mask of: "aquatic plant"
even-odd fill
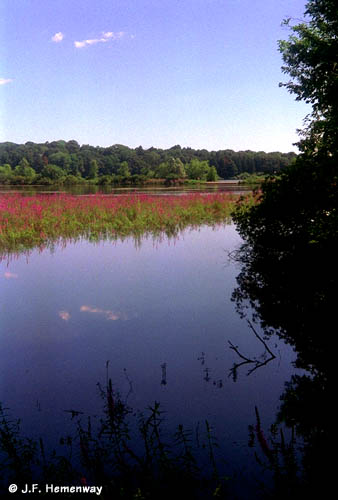
[[[117,196],[100,194],[81,196],[65,194],[44,194],[27,196],[17,193],[0,195],[0,253],[27,249],[52,243],[62,239],[78,238],[83,237],[93,239],[110,238],[112,239],[125,236],[138,236],[145,233],[164,233],[171,235],[188,226],[223,223],[228,221],[237,197],[227,193],[205,194],[165,195],[161,196],[141,194],[121,195]]]
[[[98,384],[104,407],[102,415],[96,419],[85,416],[80,412],[70,410],[75,429],[74,435],[62,438],[57,451],[47,452],[42,439],[30,439],[22,436],[19,421],[14,421],[6,409],[0,405],[0,493],[6,495],[10,484],[17,484],[19,491],[27,484],[38,484],[43,493],[46,484],[75,486],[84,485],[90,488],[94,485],[102,487],[100,498],[135,499],[171,499],[175,496],[187,499],[229,498],[226,487],[229,478],[221,476],[218,471],[217,457],[214,451],[217,443],[210,425],[206,420],[206,431],[204,437],[200,431],[194,444],[193,432],[180,425],[171,437],[163,428],[164,417],[160,405],[157,401],[143,413],[133,411],[114,389],[110,378],[104,387]],[[61,498],[69,498],[66,493]]]
[[[261,493],[261,498],[271,499],[298,498],[302,497],[308,486],[305,479],[301,464],[302,450],[301,440],[296,438],[295,428],[291,427],[288,439],[283,432],[288,431],[277,423],[271,425],[266,434],[263,428],[260,415],[257,407],[255,407],[256,425],[249,425],[249,448],[256,448],[255,456],[262,469],[262,478],[264,478],[264,471],[272,471],[272,476],[266,484],[263,479],[257,481],[257,486]],[[309,495],[306,495],[307,498],[314,498]]]

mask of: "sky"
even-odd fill
[[[0,142],[9,141],[18,143],[76,139],[81,144],[106,147],[115,144],[130,146],[169,148],[175,145],[209,150],[298,151],[294,144],[298,139],[296,128],[302,128],[304,119],[310,108],[277,84],[288,79],[281,71],[282,60],[277,41],[289,37],[289,31],[280,24],[285,17],[303,18],[305,0],[0,0]]]

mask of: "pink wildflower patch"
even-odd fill
[[[0,252],[15,251],[18,245],[29,248],[62,239],[67,240],[81,236],[101,238],[141,234],[147,232],[173,232],[190,225],[222,223],[226,220],[236,199],[233,195],[226,193],[193,193],[178,195],[165,195],[161,196],[144,194],[106,195],[100,194],[79,196],[67,194],[39,194],[28,196],[17,193],[0,195]]]

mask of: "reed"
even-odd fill
[[[174,435],[164,429],[164,417],[159,403],[155,402],[142,413],[133,411],[114,389],[110,378],[105,387],[98,385],[103,401],[103,410],[96,418],[84,415],[80,412],[70,410],[74,426],[74,432],[60,440],[60,444],[54,451],[45,445],[42,439],[32,439],[25,437],[22,433],[19,420],[13,420],[8,410],[0,406],[0,495],[6,496],[9,484],[17,484],[20,491],[27,484],[37,483],[43,492],[45,484],[62,485],[93,485],[102,486],[101,498],[109,499],[113,498],[128,500],[140,499],[149,500],[172,500],[175,496],[189,500],[220,498],[225,500],[229,498],[227,484],[230,478],[220,476],[217,469],[214,451],[216,444],[210,425],[206,421],[206,433],[201,432],[198,441],[194,444],[193,433],[179,425]],[[58,498],[70,498],[67,494]]]
[[[207,194],[166,195],[162,196],[139,194],[120,195],[116,196],[99,194],[84,196],[78,196],[66,194],[40,194],[29,196],[15,193],[0,195],[0,251],[5,252],[31,248],[64,239],[84,237],[92,239],[111,238],[130,236],[137,236],[147,233],[164,233],[171,235],[188,226],[197,226],[203,224],[212,225],[229,221],[230,216],[238,197],[227,193]]]

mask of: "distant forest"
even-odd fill
[[[75,140],[66,141],[61,140],[40,144],[29,142],[20,145],[9,142],[0,143],[0,184],[76,184],[84,182],[103,184],[137,183],[148,182],[197,180],[198,181],[214,181],[218,179],[229,179],[240,178],[248,174],[277,174],[295,159],[296,153],[263,152],[223,150],[217,151],[197,150],[177,145],[169,149],[150,148],[145,150],[140,146],[134,149],[118,144],[107,147],[84,145],[80,146]]]

